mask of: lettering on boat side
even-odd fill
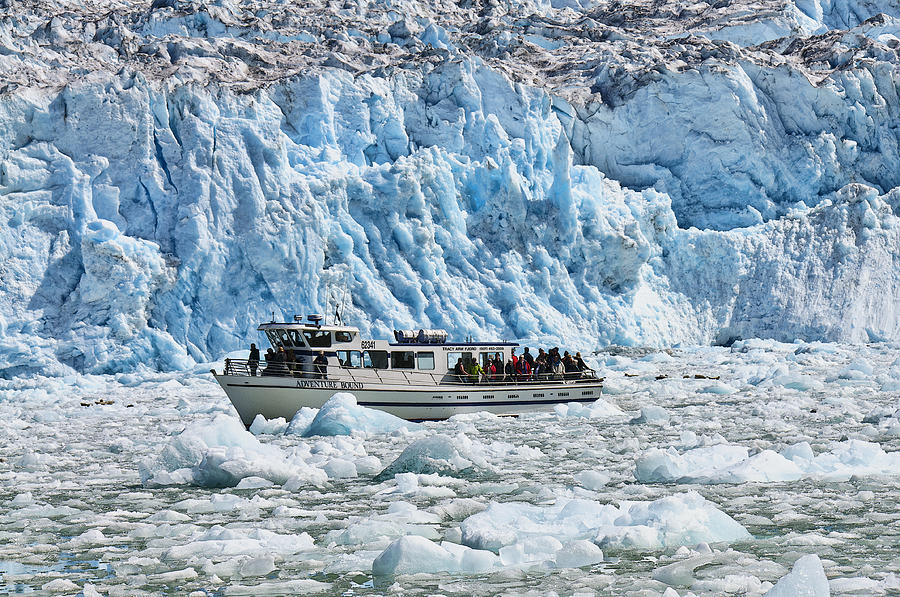
[[[329,389],[364,389],[363,383],[357,382],[340,381],[332,380],[297,380],[297,387],[302,388]]]

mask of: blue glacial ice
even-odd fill
[[[402,419],[380,410],[359,406],[354,395],[347,393],[336,393],[320,408],[306,429],[301,432],[303,436],[321,436],[350,435],[354,433],[384,434],[402,430],[413,431],[421,429],[421,425]],[[300,426],[299,420],[306,420],[306,413],[301,411],[292,420],[290,425],[295,427],[299,430]]]
[[[897,217],[900,177],[895,70],[899,9],[856,0],[792,2],[749,16],[726,7],[672,21],[669,11],[636,13],[634,27],[618,30],[622,16],[580,1],[504,3],[508,16],[479,23],[483,44],[474,46],[456,12],[422,6],[406,18],[376,2],[362,24],[341,19],[311,25],[276,1],[257,11],[229,2],[213,5],[171,1],[147,7],[122,2],[115,22],[100,28],[76,5],[66,12],[34,7],[0,25],[0,69],[10,81],[0,99],[0,197],[2,272],[0,279],[0,374],[134,371],[143,366],[171,371],[210,361],[259,339],[253,329],[261,321],[327,308],[326,284],[349,289],[346,317],[367,335],[387,336],[392,328],[445,327],[453,337],[507,338],[593,349],[612,343],[627,345],[702,344],[744,337],[858,342],[897,339],[900,328]],[[590,15],[618,33],[602,35],[581,16]],[[550,28],[540,20],[554,15],[560,24]]]
[[[763,597],[829,597],[832,593],[820,558],[815,554],[801,556],[794,564],[790,573],[782,577]]]

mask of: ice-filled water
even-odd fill
[[[882,344],[859,346],[751,341],[724,348],[695,348],[658,352],[610,350],[594,357],[607,382],[603,402],[510,418],[479,414],[419,425],[395,426],[340,396],[323,412],[303,411],[291,422],[257,420],[247,432],[216,383],[205,372],[12,379],[0,384],[0,593],[112,595],[211,594],[667,595],[900,595],[900,345]],[[339,434],[306,434],[317,414],[324,429],[340,421]]]

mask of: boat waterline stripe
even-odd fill
[[[460,406],[521,405],[558,404],[573,402],[581,403],[586,402],[594,402],[601,397],[600,396],[574,397],[563,396],[552,399],[533,399],[529,400],[519,399],[514,400],[498,399],[488,399],[460,401],[449,397],[439,402],[402,402],[380,401],[356,401],[359,406],[381,407],[385,406],[396,407],[437,407]],[[275,389],[299,389],[294,386],[274,386],[258,384],[226,384],[230,387],[243,388],[253,387]],[[397,390],[397,392],[409,392],[414,390]],[[378,390],[386,392],[395,392],[392,390]],[[305,389],[322,389],[320,388],[301,388]],[[421,390],[414,391],[421,392]]]
[[[488,406],[527,405],[550,404],[563,404],[571,402],[595,402],[599,397],[573,398],[561,397],[557,399],[541,400],[515,400],[489,399],[477,401],[449,401],[442,403],[412,402],[392,402],[358,401],[359,406],[382,407],[414,407],[421,408],[430,407],[435,408],[465,406]]]

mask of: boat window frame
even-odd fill
[[[363,368],[376,369],[387,369],[389,360],[388,351],[384,350],[364,350],[362,356],[362,362]],[[380,368],[372,357],[373,353],[379,355],[379,363],[384,364]],[[367,356],[370,364],[366,366],[366,360]]]
[[[447,357],[447,371],[452,373],[456,365],[456,360],[462,358],[464,367],[468,370],[467,366],[469,361],[472,360],[472,352],[460,350],[458,351],[449,351],[446,353]]]
[[[363,365],[362,352],[358,350],[336,350],[338,360],[341,367],[348,368],[362,368]],[[342,354],[345,355],[343,359]]]
[[[435,356],[433,351],[422,351],[416,353],[416,365],[419,370],[426,371],[435,371]],[[423,367],[422,359],[424,355],[426,358],[430,357],[430,367]]]
[[[303,336],[309,348],[330,348],[332,345],[332,334],[330,330],[303,330]]]
[[[333,339],[333,343],[348,343],[353,341],[354,333],[344,330],[338,330],[334,332]]]
[[[403,369],[403,370],[416,368],[416,353],[412,350],[392,350],[390,353],[390,361],[391,369]],[[403,364],[399,364],[399,359],[402,355],[406,355],[406,359],[404,359]]]

